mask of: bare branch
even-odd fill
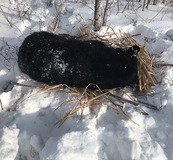
[[[102,0],[95,0],[95,6],[94,19],[94,31],[99,31],[100,27],[99,22],[99,17],[100,5]]]
[[[2,12],[4,17],[9,24],[11,28],[12,26],[13,28],[13,25],[11,21],[10,21],[8,16],[6,15],[1,6],[0,7],[0,8]]]
[[[106,0],[106,4],[104,12],[103,21],[103,22],[102,26],[106,26],[107,18],[107,14],[108,8],[109,0]]]

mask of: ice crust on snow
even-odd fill
[[[86,160],[84,159],[96,160],[173,160],[173,151],[173,100],[173,67],[166,67],[164,73],[161,78],[161,83],[153,87],[155,94],[152,96],[146,95],[141,99],[160,108],[160,111],[151,110],[141,106],[150,116],[146,116],[140,113],[137,108],[127,104],[126,110],[128,114],[139,126],[134,124],[126,119],[111,108],[102,107],[97,117],[87,107],[83,114],[83,119],[80,118],[80,113],[76,113],[76,117],[71,117],[59,128],[53,125],[73,108],[74,103],[68,104],[64,107],[62,107],[55,111],[56,108],[64,102],[72,99],[69,95],[63,91],[56,94],[48,92],[37,94],[28,98],[31,95],[37,92],[39,88],[28,88],[10,84],[10,80],[27,85],[34,85],[39,84],[20,72],[12,56],[6,68],[6,62],[0,54],[0,62],[5,62],[0,64],[0,99],[4,110],[0,110],[0,160],[69,160]],[[126,11],[117,15],[116,8],[111,10],[111,14],[108,18],[108,23],[116,32],[120,29],[124,32],[129,32],[131,35],[142,34],[134,37],[142,44],[147,40],[146,44],[152,55],[157,55],[161,54],[161,60],[172,62],[173,58],[173,23],[170,19],[173,9],[163,10],[156,17],[156,13],[164,7],[160,4],[156,6],[149,6],[149,9],[145,11],[137,10],[138,17],[135,13]],[[27,0],[23,2],[30,7],[28,14],[19,19],[18,14],[15,10],[16,6],[16,1],[10,0],[11,4],[7,1],[0,2],[4,11],[14,16],[12,20],[13,27],[10,27],[8,23],[1,13],[0,18],[1,24],[0,45],[6,45],[3,41],[7,41],[10,46],[16,46],[18,48],[26,36],[34,31],[51,29],[51,25],[57,12],[53,6],[46,7],[46,0],[35,1],[33,0]],[[59,26],[58,33],[66,33],[75,34],[79,32],[76,23],[91,23],[88,19],[92,19],[94,5],[91,3],[89,7],[74,3],[63,3],[61,19]],[[107,27],[102,27],[98,33],[103,35],[107,31]],[[9,53],[15,57],[17,57],[14,47]],[[61,63],[62,70],[64,70],[68,64]],[[15,103],[20,97],[23,92],[24,98]],[[5,56],[5,50],[1,53]],[[53,50],[50,50],[50,54],[53,54]],[[126,94],[123,98],[129,98]],[[10,108],[10,112],[5,111]],[[9,6],[13,9],[8,10]]]

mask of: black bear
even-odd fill
[[[134,46],[126,50],[121,48],[117,48],[109,47],[102,42],[97,40],[93,40],[83,41],[66,34],[55,35],[51,33],[45,32],[36,32],[26,37],[19,49],[18,56],[18,64],[21,71],[25,73],[35,80],[46,83],[50,85],[62,84],[66,84],[72,87],[77,87],[82,88],[86,87],[89,83],[96,84],[102,89],[108,89],[118,87],[123,87],[127,85],[132,85],[136,83],[137,79],[137,54],[140,49],[138,46]]]

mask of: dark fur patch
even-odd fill
[[[86,87],[90,83],[98,84],[101,89],[119,87],[123,87],[127,85],[130,85],[135,83],[137,79],[137,52],[140,50],[138,46],[133,46],[127,50],[119,48],[114,48],[106,46],[105,44],[99,41],[94,40],[84,41],[76,39],[73,37],[65,34],[61,35],[56,35],[46,32],[35,32],[27,37],[22,44],[19,49],[18,58],[18,64],[21,71],[25,73],[35,80],[46,83],[50,85],[62,84],[66,84],[70,86],[79,87]]]

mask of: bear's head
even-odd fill
[[[128,53],[131,57],[132,56],[136,57],[137,56],[139,51],[140,51],[140,47],[136,45],[135,45],[131,47],[127,50],[127,55]]]

